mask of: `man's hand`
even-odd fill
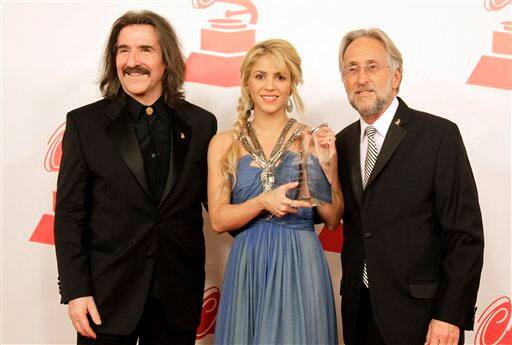
[[[101,325],[101,320],[96,306],[92,296],[87,296],[74,299],[68,302],[68,314],[73,326],[79,334],[85,337],[95,339],[96,335],[90,326],[87,316],[88,313],[91,317],[91,318],[96,325]]]
[[[425,345],[457,345],[458,343],[460,330],[457,326],[441,321],[434,319],[432,319],[430,323],[426,339]]]

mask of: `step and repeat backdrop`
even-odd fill
[[[511,138],[512,82],[512,0],[440,1],[314,1],[185,0],[179,1],[98,2],[94,1],[4,2],[2,10],[2,172],[1,343],[66,344],[74,342],[75,336],[64,306],[59,304],[56,264],[53,243],[54,200],[61,155],[61,143],[66,112],[100,98],[97,82],[102,52],[112,23],[127,10],[150,9],[168,18],[180,36],[187,58],[187,80],[185,84],[187,99],[211,111],[218,117],[219,131],[231,127],[236,117],[236,105],[239,92],[239,65],[245,53],[255,42],[270,38],[283,38],[293,43],[302,57],[305,83],[300,90],[306,105],[306,115],[300,120],[313,126],[327,121],[336,132],[359,118],[346,99],[338,68],[338,49],[341,38],[347,31],[363,27],[379,27],[389,34],[403,54],[404,72],[400,95],[411,107],[443,116],[457,123],[461,130],[478,185],[486,239],[485,258],[474,331],[466,334],[466,344],[512,344],[511,267]],[[230,235],[215,235],[206,224],[204,230],[207,243],[206,267],[207,271],[202,320],[197,336],[197,344],[212,344],[224,269],[232,240]],[[320,226],[317,231],[330,267],[335,292],[339,291],[343,229],[341,225],[335,232],[327,232]],[[340,298],[335,295],[338,313]]]

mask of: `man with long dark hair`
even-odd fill
[[[77,344],[136,344],[137,340],[142,344],[193,344],[200,319],[205,274],[204,267],[205,254],[201,203],[206,201],[206,154],[208,143],[216,131],[216,119],[212,114],[184,100],[182,89],[185,65],[177,37],[167,20],[150,11],[124,13],[114,24],[105,51],[100,86],[104,99],[72,111],[68,114],[57,190],[55,239],[62,303],[68,303],[69,316],[78,334]]]

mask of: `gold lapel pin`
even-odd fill
[[[180,138],[183,139],[185,139],[185,135],[182,131],[180,134]]]
[[[395,121],[395,125],[399,126],[400,124],[400,119],[398,119]]]
[[[147,107],[145,111],[147,115],[147,116],[151,116],[154,112],[152,107]]]

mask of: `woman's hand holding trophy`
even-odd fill
[[[327,122],[316,127],[310,129],[306,129],[302,132],[301,141],[299,172],[299,176],[298,199],[307,201],[313,206],[317,206],[323,204],[326,200],[330,200],[333,169],[337,167],[336,162],[337,158],[335,144],[335,133],[329,128]]]
[[[320,164],[330,184],[331,182],[331,168],[333,160],[337,157],[335,143],[335,135],[331,128],[329,127],[327,122],[313,128],[308,131],[312,138],[312,142],[309,149],[310,152],[317,157]]]

